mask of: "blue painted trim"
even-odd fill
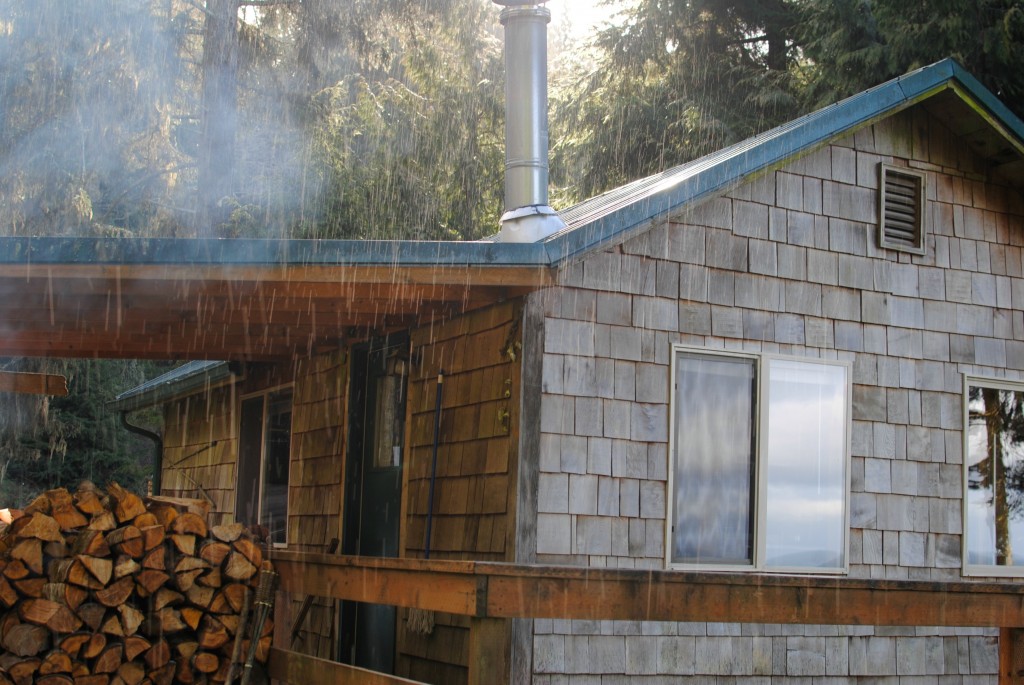
[[[135,264],[196,265],[207,264],[230,265],[314,265],[337,266],[355,265],[380,266],[548,266],[548,260],[543,245],[487,242],[291,240],[221,239],[163,239],[50,237],[16,238],[0,237],[0,264]]]

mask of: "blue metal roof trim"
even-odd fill
[[[117,410],[132,410],[155,405],[181,392],[224,379],[231,375],[229,362],[219,361],[190,361],[172,370],[145,382],[116,396],[110,403],[111,407]]]
[[[796,155],[810,150],[861,125],[909,105],[930,91],[949,87],[954,80],[973,98],[982,105],[1014,135],[1024,141],[1024,124],[989,91],[952,59],[946,59],[887,82],[759,135],[689,163],[609,192],[568,209],[561,214],[569,226],[543,242],[554,266],[629,233],[681,206],[708,198]]]
[[[288,240],[232,239],[108,238],[33,237],[29,238],[0,238],[0,264],[158,264],[181,265],[210,264],[235,265],[309,265],[338,266],[346,265],[389,266],[512,266],[549,265],[546,253],[542,245],[487,242],[424,241]]]

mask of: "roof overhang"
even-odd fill
[[[351,241],[28,238],[0,238],[0,356],[248,360],[282,361],[341,346],[347,341],[414,327],[523,295],[551,283],[550,267],[543,246],[479,242]]]

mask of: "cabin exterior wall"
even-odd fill
[[[288,549],[323,553],[340,531],[348,369],[346,352],[340,351],[301,359],[294,365],[250,366],[244,377],[171,402],[164,406],[164,446],[161,494],[204,499],[204,493],[211,501],[210,523],[226,523],[235,521],[240,399],[272,388],[290,387],[292,391],[292,413],[287,520]],[[317,600],[308,612],[297,650],[327,659],[333,655],[335,613],[332,602]],[[290,627],[292,614],[304,597],[295,597],[278,603],[275,620],[283,627]],[[291,638],[283,637],[285,646]]]
[[[664,569],[669,477],[672,345],[843,361],[852,367],[848,573],[849,577],[955,581],[962,578],[964,374],[1024,380],[1024,202],[1016,192],[989,179],[990,172],[939,119],[918,108],[886,118],[707,202],[672,215],[644,233],[573,263],[559,273],[559,286],[531,296],[544,311],[543,356],[535,558],[538,563]],[[535,620],[532,631],[533,683],[790,683],[995,684],[998,665],[998,630]],[[927,251],[923,257],[879,248],[876,239],[879,163],[925,171]]]
[[[423,558],[426,551],[426,534],[438,375],[443,371],[435,489],[430,550],[430,559],[513,561],[515,556],[515,513],[516,509],[521,350],[520,303],[508,301],[411,332],[412,359],[407,411],[407,447],[404,474],[404,508],[401,549],[404,557]],[[399,611],[397,674],[423,682],[453,684],[466,682],[469,632],[468,618],[434,613],[434,627],[428,636],[407,629],[408,611]]]

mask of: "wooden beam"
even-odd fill
[[[308,685],[314,683],[331,683],[335,685],[423,685],[419,682],[310,656],[287,650],[271,647],[268,663],[268,674],[271,679],[295,685]]]
[[[999,644],[999,685],[1024,685],[1024,629],[1018,628],[1004,628],[1000,629]]]
[[[534,566],[485,562],[455,562],[396,559],[379,560],[286,552],[273,555],[285,590],[351,600],[420,608],[478,617],[604,620],[698,621],[744,623],[982,627],[1024,627],[1024,583],[899,581],[822,577]]]
[[[274,551],[271,557],[275,570],[280,574],[280,590],[287,592],[397,606],[412,607],[463,615],[475,615],[478,610],[478,577],[473,573],[475,562],[453,562],[345,556]]]
[[[66,376],[58,375],[17,372],[0,372],[0,392],[6,392],[60,396],[67,396],[68,392]]]
[[[468,685],[508,685],[510,670],[509,647],[509,622],[503,619],[471,617],[470,624],[468,666]]]

